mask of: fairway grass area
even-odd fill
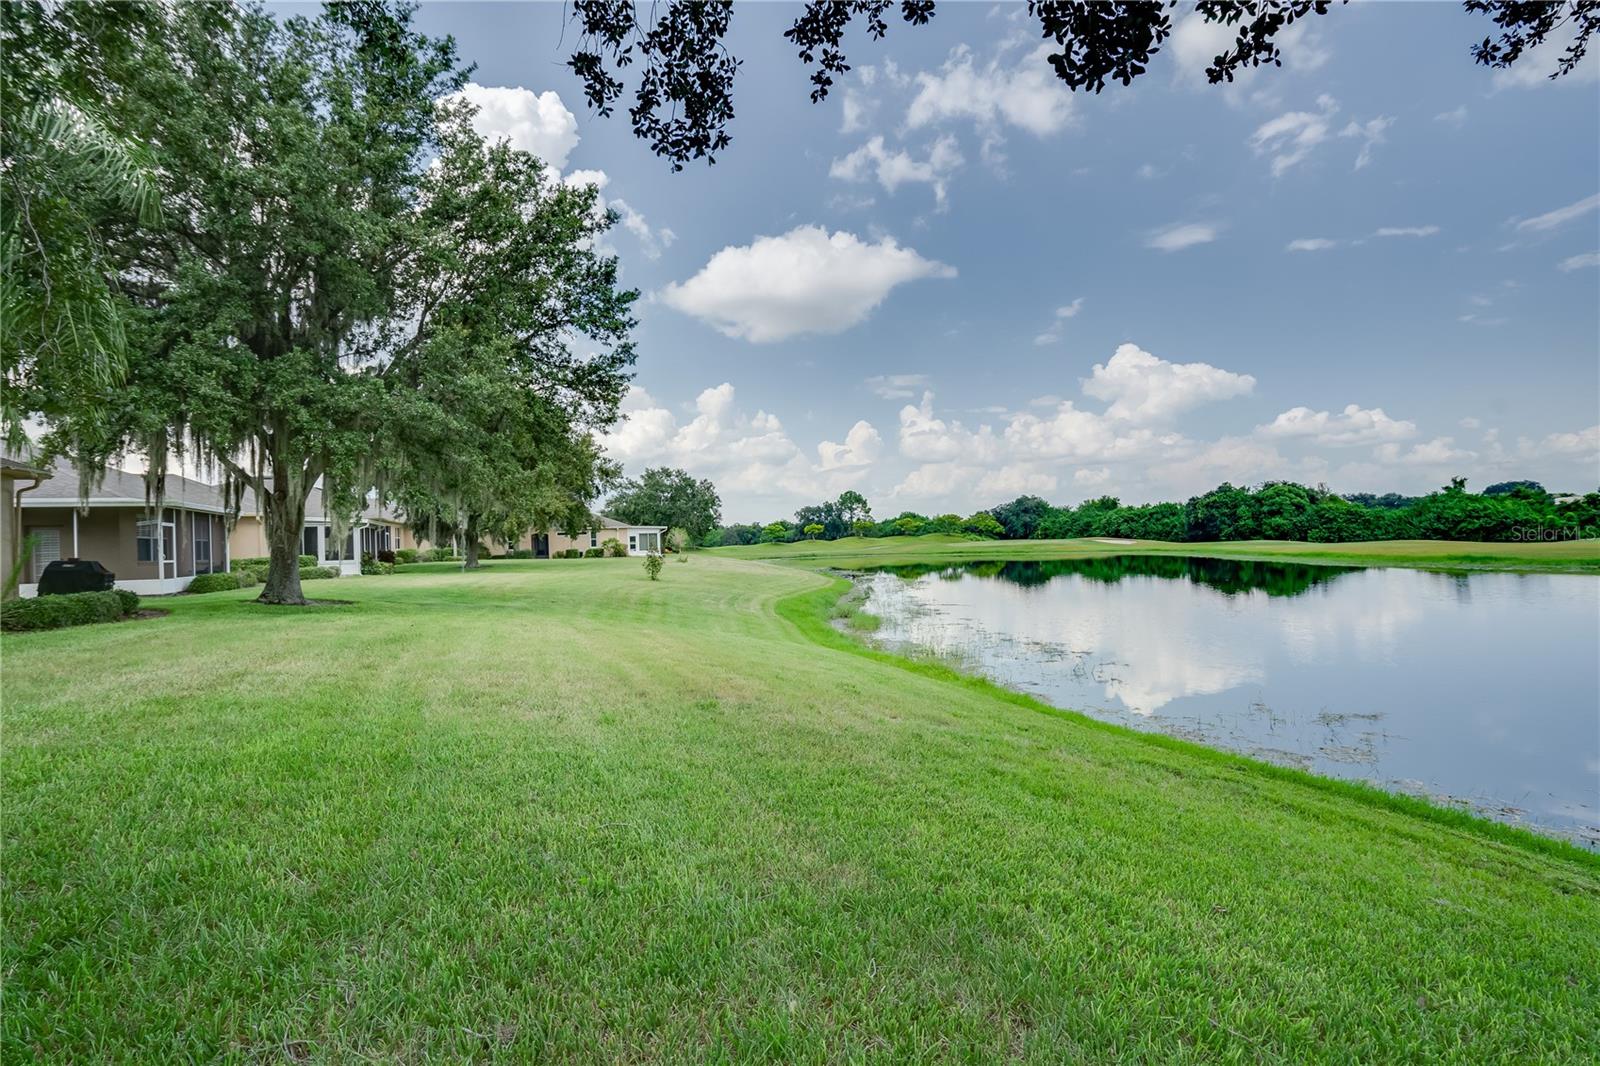
[[[811,540],[717,548],[712,553],[732,557],[845,568],[909,563],[1052,559],[1123,554],[1159,554],[1209,558],[1455,570],[1481,569],[1600,574],[1600,538],[1525,543],[1432,541],[1426,540],[1330,543],[1290,541],[1176,542],[1104,538],[1057,540],[985,540],[941,533],[923,536],[870,538],[846,537],[831,541]]]
[[[827,624],[844,582],[720,549],[670,561],[652,583],[637,560],[496,561],[471,574],[442,563],[307,585],[308,596],[351,601],[303,609],[257,606],[251,590],[160,600],[167,617],[3,637],[3,1061],[565,1061],[654,1062],[1595,1061],[1600,1058],[1600,861],[1568,845],[1401,799],[1057,712],[984,682],[863,648]],[[952,558],[1027,558],[990,541],[982,557],[951,541]],[[859,540],[831,558],[896,559]],[[918,560],[943,558],[938,540],[920,537]]]

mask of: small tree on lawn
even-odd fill
[[[654,581],[658,580],[663,567],[663,557],[657,553],[650,553],[646,558],[644,562],[644,567],[650,581]]]

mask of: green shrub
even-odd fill
[[[43,630],[118,620],[126,614],[124,597],[116,590],[41,596],[29,599],[17,599],[0,603],[0,628],[9,631]]]
[[[394,553],[396,562],[400,564],[406,564],[418,562],[419,554],[418,549],[412,548],[397,549]]]
[[[442,561],[446,561],[452,559],[454,555],[453,549],[449,547],[435,547],[427,549],[426,556],[427,560],[435,562]]]
[[[690,544],[690,537],[686,530],[679,527],[674,527],[667,530],[663,538],[666,549],[673,553],[683,553]]]
[[[320,579],[336,578],[340,576],[340,570],[335,567],[318,567],[314,566],[308,567],[302,566],[299,571],[301,581]]]
[[[533,551],[530,549],[516,549],[509,552],[506,557],[513,559],[529,559],[533,558]]]
[[[140,601],[137,593],[126,589],[112,589],[113,593],[118,597],[121,602],[124,615],[132,615],[138,610]]]
[[[237,589],[241,587],[239,577],[233,573],[217,572],[195,576],[187,588],[188,592],[198,594]]]
[[[265,572],[252,569],[242,569],[231,572],[238,579],[240,588],[250,588],[262,583]]]
[[[395,571],[395,564],[390,562],[374,561],[362,563],[361,574],[368,576],[379,576],[392,575]]]
[[[555,557],[570,559],[582,558],[584,551],[574,548],[563,550],[554,554]]]
[[[266,569],[269,565],[271,560],[267,557],[243,557],[230,560],[230,570],[255,569]]]
[[[584,550],[584,556],[588,558],[599,558],[604,556],[604,549],[599,547],[592,547]]]
[[[663,558],[660,554],[654,553],[650,553],[646,558],[644,564],[645,571],[651,581],[658,580],[662,569]]]
[[[316,556],[303,554],[298,556],[298,565],[302,568],[311,567],[315,567],[319,564]]]
[[[603,543],[601,547],[607,557],[625,557],[627,553],[625,548],[620,540],[616,538],[608,538]]]

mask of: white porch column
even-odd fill
[[[164,590],[161,584],[165,579],[165,558],[164,554],[165,536],[165,508],[157,510],[155,524],[157,573],[158,589]]]
[[[79,543],[79,510],[75,506],[72,511],[72,558],[80,558]]]

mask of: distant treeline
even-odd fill
[[[1459,477],[1438,491],[1419,497],[1363,494],[1337,495],[1325,488],[1271,481],[1253,489],[1226,484],[1182,503],[1172,502],[1123,506],[1116,497],[1105,496],[1073,506],[1056,506],[1037,496],[1025,496],[966,517],[954,514],[930,516],[908,511],[886,519],[874,519],[865,500],[856,492],[797,511],[794,521],[728,525],[713,530],[704,538],[707,546],[782,542],[851,536],[884,537],[943,533],[993,539],[1041,539],[1103,537],[1199,542],[1265,539],[1322,542],[1410,539],[1481,541],[1549,541],[1600,537],[1600,492],[1558,497],[1532,481],[1503,482],[1473,494]]]

